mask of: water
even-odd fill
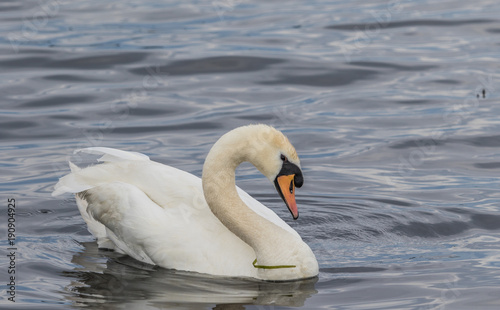
[[[96,309],[282,309],[293,307],[308,309],[498,309],[500,305],[500,201],[498,172],[500,168],[500,81],[498,51],[500,43],[500,5],[495,1],[237,1],[86,1],[46,0],[38,1],[5,1],[0,4],[0,91],[2,102],[0,121],[1,223],[1,282],[8,280],[7,198],[16,200],[16,303],[8,302],[9,288],[0,287],[1,309],[67,309],[85,307]],[[67,162],[75,148],[106,146],[147,153],[152,159],[200,175],[206,153],[219,136],[232,128],[249,123],[269,123],[285,132],[297,149],[305,172],[305,185],[296,193],[302,218],[294,222],[267,180],[248,164],[238,169],[238,184],[280,215],[298,231],[315,252],[322,271],[317,279],[291,283],[269,283],[208,277],[154,268],[108,251],[98,250],[80,217],[73,198],[55,199],[49,196],[58,178],[68,172]]]

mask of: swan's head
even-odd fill
[[[303,185],[303,176],[300,166],[300,162],[295,149],[283,133],[270,126],[264,125],[250,125],[237,128],[225,134],[216,142],[207,156],[204,167],[203,177],[206,181],[204,186],[215,186],[220,178],[234,178],[234,169],[243,162],[247,161],[251,163],[275,185],[276,189],[290,211],[294,219],[297,219],[299,215],[295,198],[295,188]],[[232,170],[233,176],[225,176],[224,171],[228,172]]]
[[[270,126],[264,125],[251,125],[234,129],[239,134],[241,142],[246,141],[240,151],[243,156],[240,160],[250,162],[274,184],[276,189],[291,213],[294,219],[297,219],[299,215],[295,197],[295,188],[303,186],[303,177],[298,156],[295,149],[284,134],[280,131]]]

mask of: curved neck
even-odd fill
[[[220,139],[213,147],[207,156],[203,169],[202,181],[205,198],[211,210],[218,219],[233,233],[254,249],[260,264],[274,263],[272,257],[267,258],[266,253],[273,253],[275,249],[287,239],[288,232],[262,217],[249,208],[241,199],[236,189],[235,178],[235,170],[239,164],[248,159],[248,150],[250,149],[248,143],[241,143],[241,140],[237,141],[228,141],[228,139]]]

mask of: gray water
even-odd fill
[[[0,271],[2,284],[9,283],[10,248],[15,248],[15,303],[11,302],[9,285],[0,286],[0,307],[4,309],[215,309],[326,309],[498,309],[500,305],[500,62],[500,4],[496,1],[257,1],[235,0],[207,1],[88,1],[42,0],[38,1],[3,1],[0,5],[0,132],[1,250]],[[267,123],[285,132],[298,151],[304,171],[305,185],[296,192],[301,218],[294,222],[270,183],[249,164],[238,168],[237,184],[274,210],[302,235],[317,256],[321,270],[317,279],[287,283],[270,283],[202,276],[149,266],[109,251],[99,250],[79,214],[73,197],[51,198],[54,183],[69,170],[67,162],[76,148],[104,146],[145,153],[156,161],[200,175],[205,156],[217,138],[234,127],[251,123]],[[15,240],[8,244],[8,199],[15,199]]]

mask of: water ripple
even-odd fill
[[[365,29],[376,29],[408,27],[446,27],[463,26],[471,24],[480,24],[491,23],[496,22],[496,20],[488,19],[479,19],[457,20],[447,20],[428,19],[424,20],[412,20],[383,22],[360,24],[339,24],[327,26],[326,29],[344,30],[353,31],[359,31]]]
[[[285,4],[271,1],[214,3],[166,1],[117,2],[93,0],[89,2],[33,1],[21,4],[13,1],[1,2],[0,75],[3,104],[0,113],[0,191],[18,202],[20,270],[19,303],[25,308],[131,307],[203,309],[223,308],[301,307],[309,309],[340,308],[492,308],[498,304],[500,219],[498,169],[500,165],[498,61],[499,5],[494,1],[467,2],[460,0],[438,3],[427,0],[388,6],[386,1],[292,1]],[[242,279],[223,279],[159,269],[141,264],[113,252],[98,250],[70,195],[63,201],[49,197],[58,178],[69,172],[67,160],[84,161],[71,155],[76,148],[105,146],[146,153],[154,160],[200,175],[205,157],[216,138],[235,127],[261,121],[283,130],[298,150],[306,184],[296,192],[301,217],[295,222],[267,179],[249,165],[237,169],[237,184],[275,211],[299,233],[317,255],[321,268],[318,280],[270,284]],[[6,260],[1,260],[0,268],[6,270]]]

